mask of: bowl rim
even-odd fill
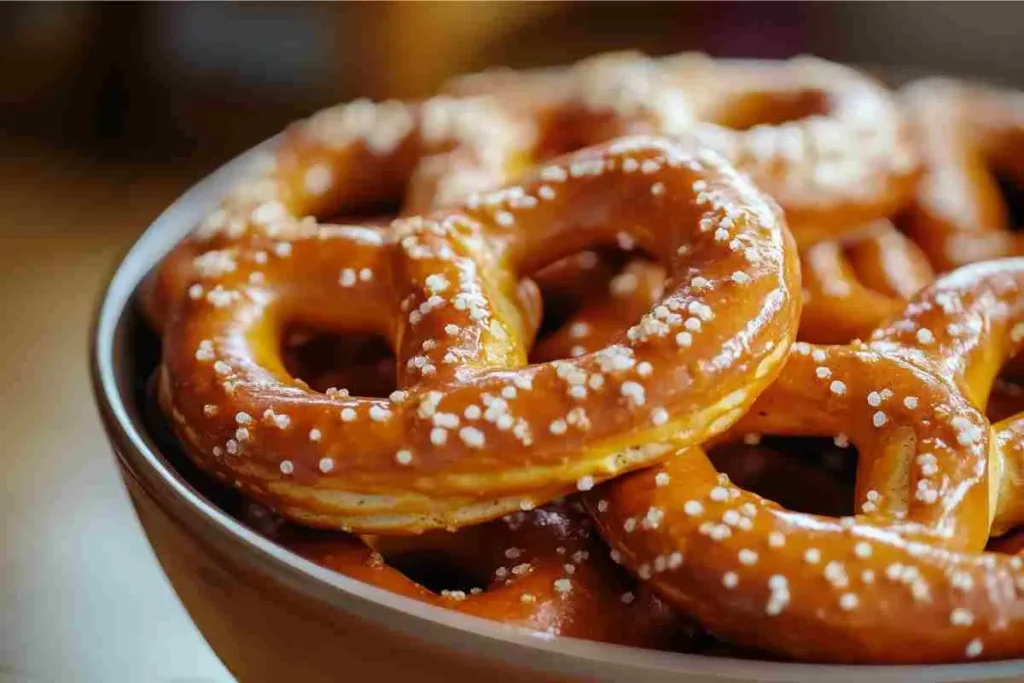
[[[89,332],[90,375],[94,397],[108,438],[125,475],[135,480],[170,517],[194,532],[201,529],[221,542],[217,549],[234,554],[253,571],[281,581],[307,597],[361,617],[385,629],[489,660],[508,661],[546,673],[586,677],[593,680],[620,680],[627,676],[643,676],[643,680],[680,681],[690,677],[768,681],[833,681],[872,678],[878,681],[905,681],[909,678],[928,681],[987,680],[1024,675],[1024,659],[969,663],[918,665],[849,665],[753,660],[660,651],[560,637],[548,637],[531,630],[461,614],[401,596],[318,566],[263,537],[215,506],[180,476],[149,436],[119,369],[125,363],[124,326],[132,315],[135,290],[149,270],[184,236],[258,157],[266,154],[281,136],[276,136],[239,155],[189,188],[147,227],[119,261],[99,299]]]

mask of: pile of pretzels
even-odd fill
[[[1024,562],[1013,532],[1024,520],[1024,394],[1014,382],[1015,357],[1024,347],[1024,257],[999,180],[1024,178],[1024,95],[971,83],[929,78],[894,92],[857,70],[811,58],[769,62],[615,53],[540,72],[492,71],[453,80],[435,97],[418,103],[357,101],[320,112],[286,130],[271,154],[155,269],[140,293],[141,307],[163,342],[154,398],[188,457],[207,475],[242,494],[280,543],[328,568],[418,600],[539,632],[652,648],[825,662],[874,663],[948,662],[1024,657]],[[418,565],[440,558],[450,570],[447,584]]]

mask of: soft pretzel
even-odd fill
[[[705,68],[684,66],[680,71],[684,80],[696,79],[697,119],[713,124],[695,129],[697,139],[721,151],[739,169],[749,174],[756,184],[778,200],[799,243],[804,246],[851,231],[868,222],[893,215],[910,200],[917,163],[909,132],[893,97],[882,86],[853,69],[818,59],[802,57],[783,62],[711,61]]]
[[[894,98],[884,87],[853,69],[807,56],[782,62],[713,59],[692,52],[653,60],[633,51],[591,57],[567,69],[532,72],[494,71],[454,79],[446,88],[459,95],[490,95],[505,101],[533,103],[533,107],[563,110],[566,99],[578,104],[573,111],[616,112],[615,120],[631,117],[660,132],[695,139],[719,151],[778,201],[786,212],[788,224],[802,246],[857,229],[869,221],[891,216],[911,199],[916,161],[909,133]],[[644,119],[636,113],[654,111]],[[596,133],[587,127],[591,142]]]
[[[607,550],[585,515],[564,502],[510,515],[487,524],[468,528],[454,534],[445,532],[427,534],[393,552],[378,551],[356,537],[337,533],[312,533],[293,528],[275,535],[276,542],[327,568],[394,593],[463,613],[532,629],[548,636],[558,635],[661,649],[690,649],[697,645],[691,625],[608,559]],[[452,568],[462,576],[462,587],[435,591],[409,578],[387,562],[389,558],[418,564],[422,576],[432,561]]]
[[[355,101],[323,110],[289,127],[275,149],[254,164],[249,177],[224,199],[221,207],[209,215],[146,282],[140,301],[153,326],[161,328],[168,308],[195,279],[197,270],[216,265],[202,262],[202,255],[226,248],[253,233],[273,237],[274,231],[307,217],[325,220],[342,213],[352,213],[399,203],[406,213],[418,213],[433,207],[451,205],[473,193],[502,187],[523,173],[535,160],[538,133],[533,121],[518,116],[486,99],[436,97],[420,103]]]
[[[791,343],[797,315],[797,262],[778,207],[712,153],[693,154],[666,139],[630,138],[576,153],[543,169],[522,185],[471,199],[464,208],[396,221],[389,234],[366,228],[321,226],[287,219],[229,249],[203,255],[212,265],[195,284],[204,294],[181,297],[165,330],[160,401],[188,452],[201,465],[287,517],[307,524],[369,532],[410,532],[487,520],[653,462],[676,447],[701,442],[729,427],[777,372]],[[627,232],[645,252],[658,255],[673,282],[656,306],[614,344],[577,358],[525,367],[529,324],[517,307],[518,276],[619,234]],[[318,394],[286,374],[278,352],[279,329],[286,323],[381,334],[397,353],[399,390],[387,399]]]
[[[935,276],[925,255],[916,244],[901,233],[887,220],[879,220],[845,240],[820,242],[801,251],[801,270],[803,289],[803,300],[799,336],[802,340],[817,343],[843,343],[865,337],[880,324],[903,310],[906,300],[933,280]]]
[[[996,528],[1019,523],[1021,440],[1016,417],[990,427],[976,406],[983,405],[999,366],[1024,345],[1024,260],[1006,260],[963,268],[940,280],[910,301],[902,317],[878,331],[866,345],[821,347],[798,343],[778,381],[763,393],[737,429],[790,434],[841,434],[859,447],[857,515],[839,519],[793,512],[735,486],[718,474],[699,447],[684,451],[654,469],[625,477],[587,496],[588,505],[619,558],[671,602],[695,615],[711,631],[730,640],[805,660],[861,662],[927,662],[1020,656],[1024,649],[1024,559],[983,553],[991,522]]]
[[[935,267],[941,271],[982,260],[1024,254],[1024,238],[1013,232],[1006,203],[1001,195],[995,172],[1003,173],[1024,187],[1024,164],[1020,160],[1024,142],[1024,94],[944,79],[933,78],[913,83],[903,91],[903,99],[914,124],[923,161],[923,169],[914,200],[905,217],[904,226],[908,233],[925,251]]]

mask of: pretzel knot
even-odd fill
[[[702,442],[731,425],[777,372],[791,344],[799,305],[794,295],[799,273],[792,245],[777,206],[712,153],[692,154],[665,139],[631,138],[569,155],[519,186],[473,198],[463,208],[395,221],[389,231],[301,222],[287,233],[250,237],[207,258],[220,264],[199,281],[207,296],[181,296],[166,328],[160,400],[192,458],[283,515],[316,526],[369,531],[409,532],[491,519],[652,462],[678,447]],[[517,305],[518,277],[614,236],[624,230],[647,252],[658,256],[672,281],[659,303],[612,345],[581,357],[526,367],[529,327]],[[387,400],[314,392],[286,373],[278,349],[283,328],[295,323],[315,328],[372,332],[384,336],[398,357],[398,389]],[[654,374],[672,381],[647,382]]]
[[[823,347],[797,343],[778,381],[762,394],[736,430],[795,435],[835,435],[859,448],[856,516],[838,518],[792,512],[735,485],[716,471],[699,447],[683,451],[656,468],[627,476],[587,496],[587,503],[617,557],[671,602],[688,610],[713,632],[736,642],[803,659],[864,662],[915,662],[1014,657],[1024,653],[1024,559],[982,552],[992,525],[997,531],[1020,523],[1021,416],[990,425],[980,411],[1000,366],[1024,346],[1024,259],[983,263],[953,272],[913,298],[900,318],[876,332],[869,344]]]
[[[1003,174],[1020,186],[1024,183],[1024,167],[1020,153],[1024,138],[1024,94],[944,79],[933,78],[913,83],[903,91],[903,99],[913,121],[923,162],[923,173],[913,202],[907,212],[905,227],[908,233],[925,251],[935,267],[943,271],[986,259],[1024,255],[1024,239],[1014,232],[1007,206],[1001,195],[996,173]]]

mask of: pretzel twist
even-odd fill
[[[718,60],[691,52],[655,60],[630,51],[589,58],[567,69],[532,72],[492,71],[452,80],[446,90],[461,95],[491,95],[503,102],[526,102],[535,109],[615,114],[615,120],[631,120],[665,134],[684,137],[714,148],[780,203],[798,243],[806,245],[858,229],[862,224],[892,215],[911,198],[917,162],[908,129],[891,93],[863,74],[838,64],[805,57],[782,62]],[[595,128],[584,126],[593,142]],[[569,120],[578,127],[581,116]]]
[[[1019,185],[1024,185],[1024,165],[1019,159],[1024,140],[1024,94],[977,85],[936,78],[913,83],[903,91],[903,100],[915,126],[924,169],[913,203],[907,213],[905,227],[911,237],[924,249],[935,268],[944,271],[986,259],[1024,255],[1024,237],[1013,232],[1006,204],[1001,194],[994,171],[1006,174]]]
[[[934,273],[921,248],[901,233],[887,220],[881,220],[845,240],[821,242],[801,251],[801,269],[803,289],[803,303],[799,335],[802,340],[817,343],[844,343],[865,337],[880,324],[902,311],[908,299],[934,279]]]
[[[732,641],[803,659],[858,662],[918,662],[1010,657],[1023,653],[1024,560],[1019,557],[981,553],[991,529],[1020,523],[1020,416],[990,426],[975,406],[984,404],[997,371],[1024,343],[1024,260],[1007,260],[957,270],[913,299],[900,319],[878,331],[870,345],[821,348],[799,343],[777,382],[764,392],[736,429],[799,435],[839,434],[859,446],[857,516],[839,519],[792,512],[734,486],[716,471],[699,448],[689,449],[654,469],[625,477],[587,497],[587,503],[618,557],[673,604],[688,610],[712,631]]]
[[[703,441],[731,425],[778,370],[791,342],[798,304],[793,294],[798,270],[778,208],[713,154],[693,155],[669,141],[636,137],[577,153],[547,167],[523,185],[473,199],[463,208],[396,222],[389,233],[367,228],[328,226],[303,221],[270,230],[203,257],[216,264],[199,281],[205,296],[180,298],[165,331],[160,402],[194,460],[287,517],[315,526],[406,533],[491,519],[654,461],[676,447]],[[580,358],[525,367],[530,325],[516,305],[519,275],[613,237],[624,230],[648,253],[659,254],[673,282],[659,303],[618,342]],[[316,394],[286,374],[278,350],[282,325],[297,323],[321,329],[368,331],[382,335],[397,353],[399,390],[387,399]],[[653,372],[674,381],[647,383]]]

